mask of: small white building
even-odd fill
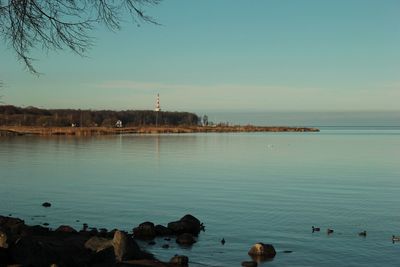
[[[117,120],[116,124],[115,122],[115,127],[120,128],[124,127],[123,126],[122,121],[121,120]]]

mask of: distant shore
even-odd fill
[[[0,136],[36,135],[43,136],[61,135],[78,136],[108,135],[129,134],[160,134],[183,133],[222,133],[245,132],[319,132],[318,128],[297,127],[275,126],[252,126],[249,125],[245,126],[158,126],[160,127],[152,126],[122,127],[123,128],[103,127],[47,127],[25,126],[0,126]]]

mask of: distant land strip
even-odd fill
[[[57,135],[80,136],[111,135],[126,134],[162,134],[185,133],[222,133],[245,132],[319,132],[319,128],[295,127],[273,126],[253,126],[249,125],[243,126],[163,126],[158,127],[152,126],[124,127],[120,128],[106,127],[49,127],[27,126],[0,126],[0,136],[36,135],[41,136],[53,136]]]

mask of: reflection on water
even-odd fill
[[[175,243],[161,239],[152,247],[142,244],[164,260],[178,252],[190,256],[192,266],[239,266],[241,261],[250,259],[246,251],[256,242],[273,243],[278,253],[272,262],[263,262],[260,266],[357,266],[374,265],[397,266],[399,245],[391,243],[391,236],[400,234],[400,201],[398,194],[400,187],[400,164],[400,131],[351,131],[330,130],[317,133],[255,133],[109,136],[89,137],[0,137],[0,214],[11,213],[24,219],[30,224],[50,223],[52,228],[65,223],[81,229],[83,221],[91,226],[131,230],[135,225],[148,220],[161,224],[175,220],[187,213],[192,213],[206,224],[206,232],[200,234],[199,241],[190,249],[182,249]],[[49,200],[52,204],[51,209],[43,209],[40,204]],[[357,234],[366,229],[369,235],[363,239]],[[311,225],[321,227],[321,232],[311,232]],[[330,235],[325,234],[327,227],[336,230]],[[172,248],[166,250],[161,247],[168,242]],[[224,246],[219,242],[223,237],[227,241]]]

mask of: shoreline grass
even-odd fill
[[[104,135],[135,134],[159,134],[182,133],[216,133],[251,132],[319,132],[318,128],[298,127],[276,126],[257,126],[248,125],[244,126],[157,126],[142,126],[118,128],[108,127],[49,127],[27,126],[0,126],[0,135],[4,136],[11,135],[9,136],[18,135],[37,135],[41,136],[64,135],[81,136]]]

